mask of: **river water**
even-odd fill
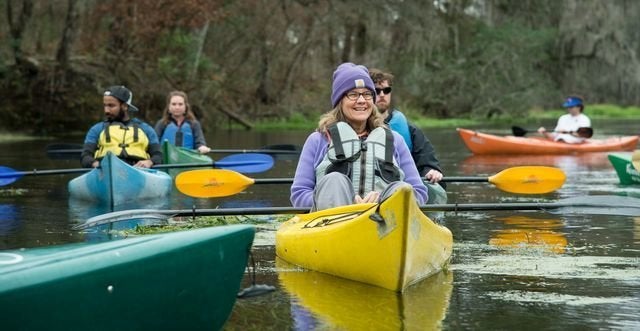
[[[411,287],[402,295],[315,272],[304,271],[275,258],[274,233],[277,226],[269,217],[260,219],[254,250],[257,283],[273,285],[277,291],[262,296],[238,299],[225,330],[335,330],[425,330],[442,329],[503,330],[577,329],[584,330],[640,330],[640,217],[592,214],[584,212],[568,213],[559,209],[559,213],[536,211],[482,211],[446,213],[442,222],[453,231],[454,249],[451,265],[448,270]],[[640,198],[640,186],[620,186],[605,153],[576,156],[496,157],[472,156],[453,129],[427,129],[427,133],[437,150],[447,176],[490,176],[508,167],[520,165],[547,165],[562,168],[568,177],[565,185],[556,192],[542,195],[520,195],[502,192],[489,183],[449,183],[449,203],[558,201],[565,198],[588,195],[624,195]],[[50,175],[46,176],[25,176],[11,185],[0,187],[0,249],[41,246],[96,239],[95,234],[72,231],[71,226],[103,211],[69,201],[66,184],[74,175]],[[244,206],[288,206],[289,187],[282,185],[256,185],[233,197],[212,199],[191,199],[175,191],[170,200],[158,206],[134,206],[140,208],[231,207]],[[1,143],[0,164],[17,170],[79,168],[78,160],[53,160],[46,157],[45,146],[50,143],[81,142],[82,137],[67,137],[54,140]],[[254,148],[275,144],[303,144],[308,132],[221,132],[207,134],[211,146],[217,148]],[[292,177],[297,160],[278,160],[273,170],[252,176],[257,178]],[[606,129],[597,129],[595,137],[638,133],[630,122],[606,122]],[[508,134],[507,128],[497,128],[489,131]],[[246,275],[242,286],[250,285],[251,277]]]

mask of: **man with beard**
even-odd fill
[[[404,139],[409,149],[420,174],[427,181],[433,184],[438,183],[444,188],[447,185],[441,181],[443,177],[442,171],[435,153],[435,149],[429,140],[421,130],[407,120],[403,113],[391,106],[391,99],[392,87],[394,76],[390,73],[382,71],[373,67],[370,71],[370,75],[374,83],[377,97],[376,102],[376,106],[385,118],[385,123],[393,130],[399,133]]]
[[[103,94],[103,107],[106,120],[92,126],[86,136],[81,157],[82,167],[99,167],[100,161],[107,153],[111,152],[126,162],[136,167],[149,168],[154,165],[162,162],[162,153],[158,138],[153,128],[142,120],[130,118],[129,111],[135,112],[139,109],[132,104],[132,92],[124,86],[110,86]]]

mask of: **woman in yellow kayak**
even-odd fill
[[[412,185],[418,204],[423,205],[427,200],[427,189],[423,182],[402,136],[388,128],[375,105],[375,86],[366,67],[350,63],[342,63],[334,72],[331,98],[333,109],[323,115],[320,120],[316,131],[309,135],[302,149],[291,189],[291,201],[294,207],[310,207],[315,211],[348,204],[378,202],[389,196],[401,185]]]
[[[591,129],[591,120],[583,113],[584,109],[584,106],[582,98],[575,96],[569,96],[562,105],[569,112],[560,117],[553,132],[548,132],[543,126],[538,129],[539,133],[552,140],[573,144],[582,143],[591,134],[582,133],[581,130],[588,131],[592,133]]]

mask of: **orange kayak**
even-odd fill
[[[627,136],[604,139],[588,139],[586,142],[578,144],[571,144],[553,141],[539,137],[530,137],[500,136],[483,133],[471,130],[458,128],[457,130],[468,149],[475,154],[526,154],[530,155],[551,154],[573,154],[599,152],[634,150],[640,138],[640,136]]]

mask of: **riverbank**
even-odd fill
[[[413,123],[422,128],[447,128],[489,126],[509,126],[518,123],[529,123],[543,120],[556,119],[567,112],[563,109],[551,109],[547,110],[538,108],[534,108],[529,111],[526,117],[515,117],[508,115],[502,115],[490,118],[450,118],[444,119],[420,116],[418,111],[410,109],[405,110],[401,107],[402,111]],[[623,107],[615,105],[603,104],[595,104],[586,107],[585,113],[593,120],[636,119],[640,118],[640,107]],[[255,123],[255,129],[264,131],[275,130],[313,130],[317,125],[318,118],[312,119],[306,118],[300,115],[295,115],[288,119],[281,119]]]
[[[567,112],[563,109],[552,109],[546,110],[538,108],[534,108],[529,111],[526,117],[515,117],[507,115],[502,115],[491,118],[450,118],[446,119],[420,116],[418,111],[410,109],[405,110],[401,107],[404,114],[416,125],[421,128],[445,128],[489,126],[493,127],[517,125],[521,123],[533,123],[545,120],[554,120]],[[319,118],[307,118],[300,114],[295,114],[289,118],[264,121],[254,123],[254,130],[261,131],[288,130],[304,130],[309,131],[315,129]],[[624,107],[606,104],[598,104],[587,106],[585,113],[593,120],[607,120],[624,119],[637,120],[640,116],[640,107]],[[0,132],[0,143],[39,139],[43,137],[20,133]],[[245,128],[232,124],[231,129],[245,130]],[[82,131],[77,133],[83,135]]]
[[[0,132],[0,143],[14,142],[19,141],[25,141],[39,139],[43,139],[40,137],[19,133]]]

